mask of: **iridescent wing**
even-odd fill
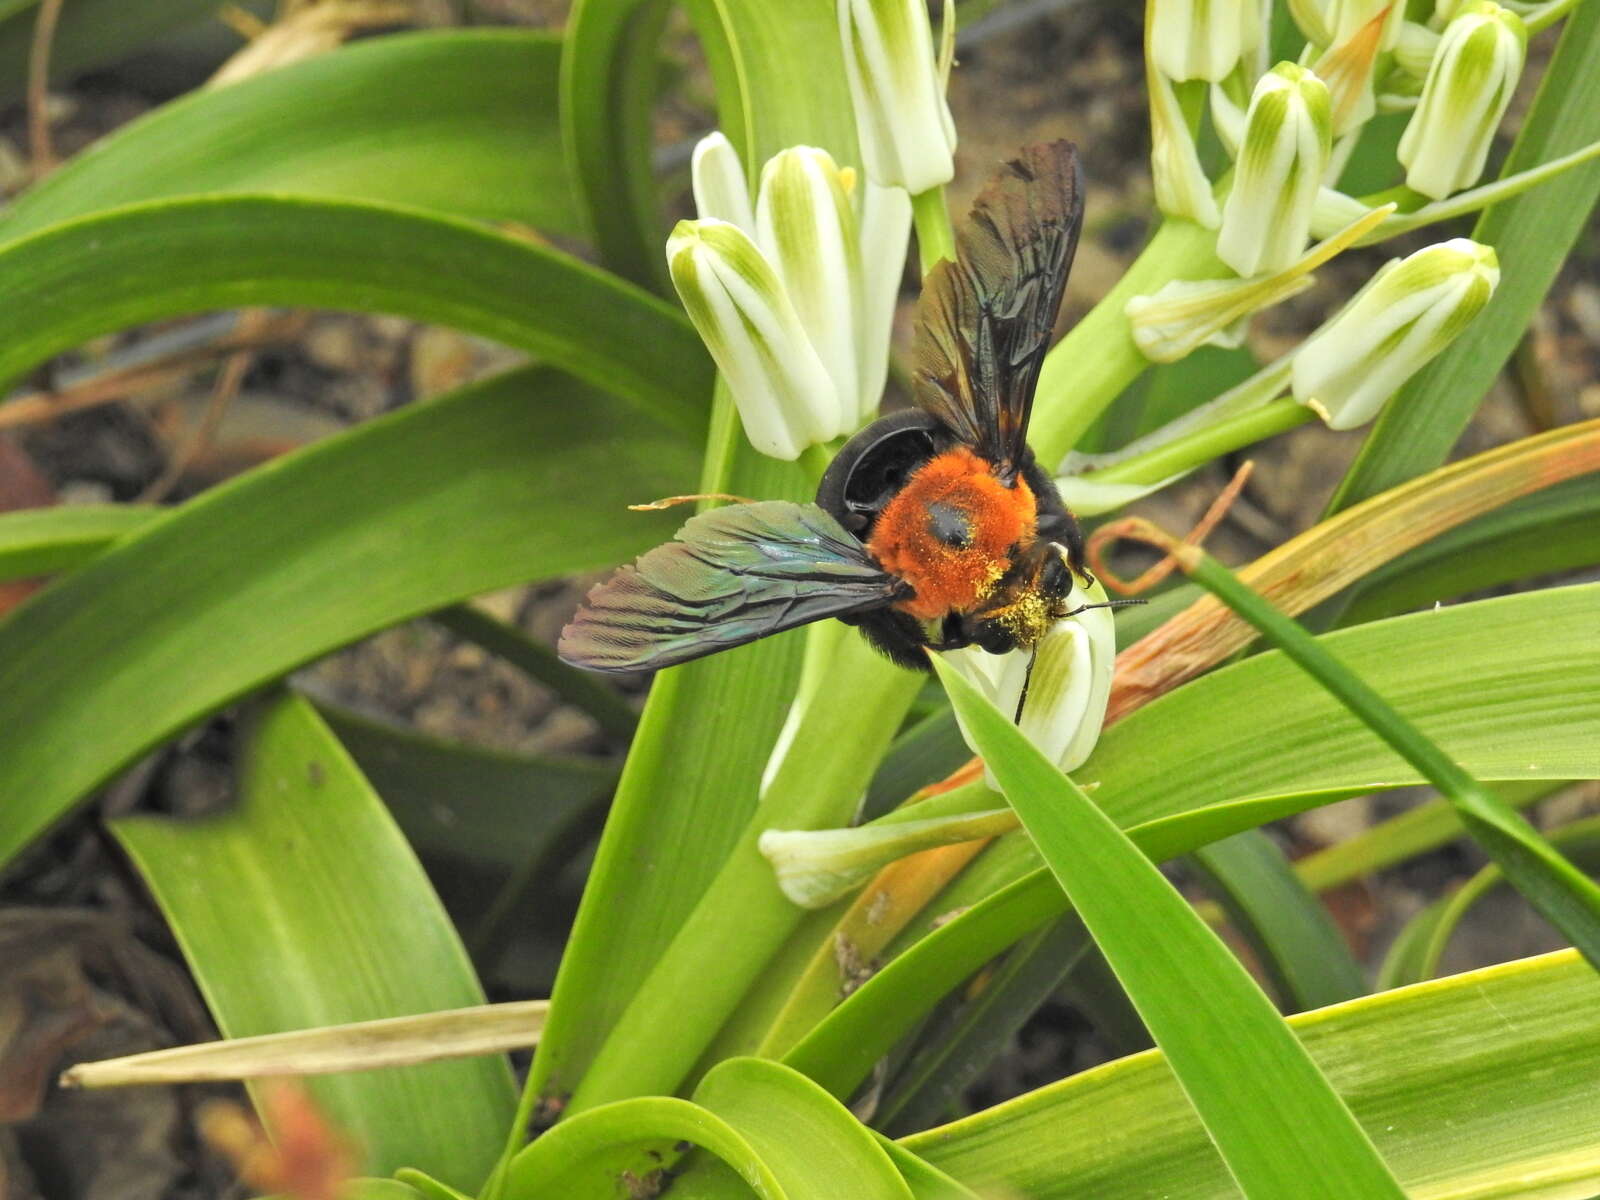
[[[874,563],[860,542],[817,505],[762,501],[719,508],[690,519],[673,542],[654,549],[592,590],[561,636],[557,652],[569,663],[597,671],[623,672],[656,669],[687,661],[817,620],[880,607],[899,597],[905,586]]]
[[[957,235],[957,261],[942,261],[927,276],[919,305],[914,354],[916,401],[987,459],[1006,482],[1015,476],[1022,458],[1037,378],[1059,308],[1082,223],[1081,177],[1074,145],[1061,141],[1031,147],[1003,166],[978,197],[968,222]]]

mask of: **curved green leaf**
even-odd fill
[[[1308,1051],[1351,1106],[1412,1196],[1554,1200],[1593,1195],[1600,1186],[1600,1107],[1591,1103],[1600,1070],[1600,979],[1571,950],[1368,997],[1288,1019]],[[904,1139],[907,1147],[971,1186],[1043,1200],[1122,1200],[1170,1194],[1190,1200],[1233,1200],[1239,1195],[1159,1052],[1150,1052],[1093,1069],[973,1117]],[[1321,1164],[1301,1163],[1308,1173]]]
[[[1545,574],[1600,564],[1600,488],[1592,476],[1581,476],[1541,490],[1440,535],[1361,580],[1340,620],[1344,624],[1356,624],[1422,607],[1467,593]]]
[[[707,1150],[732,1167],[762,1200],[787,1200],[788,1193],[762,1157],[732,1125],[699,1104],[675,1098],[655,1097],[620,1101],[583,1112],[554,1126],[510,1160],[499,1194],[510,1200],[545,1200],[550,1197],[613,1196],[626,1185],[613,1166],[619,1151],[638,1150],[646,1162],[665,1163],[676,1144],[689,1143]],[[641,1186],[660,1182],[646,1173],[633,1178]]]
[[[630,1079],[618,1095],[639,1080],[628,1071],[641,1059],[680,1078],[699,1055],[695,1046],[672,1046],[674,1061],[617,1023],[737,847],[737,873],[751,893],[721,904],[731,925],[760,924],[762,930],[738,929],[738,971],[720,956],[709,973],[697,958],[649,998],[649,1020],[662,1005],[672,1022],[693,1013],[702,1043],[714,1035],[719,1011],[736,1003],[746,973],[758,973],[786,929],[778,897],[746,827],[760,794],[762,771],[782,724],[799,664],[800,636],[788,635],[663,672],[655,680],[605,830],[553,996],[550,1022],[531,1071],[522,1111],[530,1114],[535,1098],[564,1099],[579,1085],[610,1041],[613,1066]],[[748,172],[789,144],[823,145],[843,164],[855,161],[853,119],[843,73],[833,0],[795,0],[777,6],[732,0],[696,0],[689,8],[716,81],[720,125],[740,149]],[[815,481],[803,468],[767,460],[749,448],[725,389],[719,389],[700,490],[799,500],[814,491]],[[796,781],[790,803],[811,800]],[[705,712],[729,713],[729,721],[706,721]],[[711,944],[699,952],[725,953],[730,946]],[[741,913],[751,894],[760,902]]]
[[[70,569],[98,554],[117,539],[146,526],[161,515],[159,509],[133,505],[83,505],[23,510],[0,514],[0,580],[31,577]]]
[[[1276,845],[1262,833],[1253,830],[1195,849],[1187,860],[1201,872],[1203,885],[1222,905],[1234,927],[1248,940],[1286,1012],[1304,1011],[1359,996],[1368,989],[1346,941],[1317,897],[1301,882]]]
[[[271,464],[186,504],[39,594],[0,623],[0,852],[2,863],[126,762],[207,713],[309,659],[387,625],[472,595],[534,578],[605,566],[666,538],[673,525],[671,514],[622,515],[629,500],[684,491],[693,475],[681,437],[631,416],[619,401],[550,371],[524,370],[388,416]]]
[[[303,699],[283,694],[252,715],[240,772],[238,805],[218,817],[189,821],[144,816],[118,819],[111,826],[157,900],[224,1036],[235,1038],[465,1007],[486,1002],[465,953],[406,841],[336,739]],[[309,1092],[332,1121],[362,1144],[365,1169],[382,1174],[411,1165],[464,1187],[475,1185],[492,1162],[514,1101],[508,1064],[502,1055],[307,1079]]]
[[[459,220],[395,207],[338,200],[231,195],[152,202],[60,224],[0,248],[0,380],[12,379],[40,362],[99,334],[144,322],[216,308],[284,304],[389,312],[460,328],[524,350],[620,396],[693,436],[701,432],[712,379],[709,360],[687,321],[673,307],[572,257]]]
[[[1199,679],[1140,710],[1109,730],[1079,777],[1097,779],[1096,801],[1157,861],[1343,795],[1417,783],[1418,776],[1324,693],[1305,688],[1295,667],[1274,650]],[[1482,778],[1523,778],[1532,742],[1546,763],[1600,772],[1600,699],[1575,683],[1600,672],[1600,645],[1588,635],[1600,597],[1600,584],[1518,595],[1349,629],[1323,637],[1341,655]],[[1066,903],[1024,838],[1012,834],[998,840],[925,909],[928,914],[960,913],[932,930],[926,917],[890,948],[898,956],[851,995],[784,1059],[837,1094],[851,1090],[881,1057],[938,999],[991,958],[1062,912]],[[1279,713],[1286,721],[1276,737],[1249,736],[1194,715]],[[1472,688],[1437,692],[1450,666],[1470,658],[1479,671]],[[986,789],[973,788],[973,809],[993,806]],[[1245,789],[1256,795],[1230,803],[1227,798]],[[1505,725],[1523,726],[1523,739],[1507,733]]]
[[[1466,770],[1482,779],[1585,778],[1600,768],[1600,693],[1584,683],[1600,674],[1600,640],[1590,636],[1600,612],[1600,585],[1582,585],[1500,598],[1410,615],[1332,633],[1320,639],[1453,755]],[[1309,687],[1282,653],[1270,652],[1216,671],[1148,704],[1108,730],[1076,778],[1100,785],[1095,798],[1125,826],[1227,800],[1290,793],[1352,793],[1416,783],[1421,777],[1329,696]]]
[[[1428,979],[1437,974],[1441,960],[1452,936],[1471,909],[1487,895],[1507,882],[1506,874],[1499,865],[1491,862],[1449,896],[1424,909],[1404,929],[1397,944],[1407,943],[1412,948],[1393,969],[1389,962],[1397,957],[1393,952],[1385,963],[1386,980],[1389,986],[1399,986]],[[1600,818],[1591,817],[1551,831],[1548,839],[1586,870],[1593,870],[1600,859]]]
[[[1246,1197],[1400,1197],[1402,1193],[1368,1137],[1242,965],[1157,868],[1083,791],[1059,770],[977,689],[935,655],[933,661],[956,709],[1051,871],[1115,971]],[[1305,1172],[1308,1156],[1319,1170]]]
[[[651,107],[657,83],[658,41],[670,6],[663,0],[576,0],[568,17],[561,66],[561,114],[567,164],[602,263],[625,278],[659,292],[666,289],[662,218],[651,159],[653,136]]]
[[[854,1200],[911,1200],[911,1192],[872,1133],[828,1093],[794,1070],[773,1061],[753,1058],[728,1059],[710,1070],[695,1090],[693,1099],[735,1127],[783,1182],[790,1196],[825,1200],[847,1196]]]
[[[475,30],[427,32],[375,38],[230,85],[191,93],[114,132],[0,211],[0,242],[7,242],[62,221],[143,202],[199,193],[285,192],[407,205],[467,217],[518,222],[553,234],[583,232],[563,167],[555,104],[560,40],[530,31]]]

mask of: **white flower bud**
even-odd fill
[[[1342,430],[1357,427],[1374,417],[1385,401],[1430,360],[1443,350],[1488,303],[1501,275],[1494,248],[1465,239],[1451,239],[1385,264],[1361,291],[1294,354],[1291,382],[1295,398],[1320,414],[1330,428]]]
[[[1286,61],[1261,78],[1252,96],[1235,165],[1234,185],[1224,205],[1217,245],[1218,257],[1243,277],[1282,270],[1294,262],[1305,248],[1323,174],[1331,153],[1330,99],[1326,86],[1311,71]]]
[[[810,445],[827,441],[847,431],[839,395],[773,268],[744,231],[730,222],[707,219],[679,222],[666,246],[671,278],[689,316],[725,378],[750,441],[759,451],[784,460],[794,460]]]
[[[1021,649],[999,656],[975,647],[945,652],[940,655],[1004,713],[1015,714],[1021,701],[1020,731],[1065,772],[1075,769],[1087,759],[1099,737],[1107,707],[1115,661],[1115,626],[1110,608],[1092,608],[1056,622],[1032,650]],[[1071,607],[1105,603],[1104,589],[1097,583],[1086,590],[1075,587],[1069,599]],[[975,743],[962,729],[970,747]]]
[[[852,426],[864,425],[878,409],[886,383],[893,323],[905,268],[913,216],[910,198],[902,188],[883,187],[867,179],[863,184],[859,219],[862,275],[861,286],[862,312],[857,324],[857,360],[859,369],[858,404]]]
[[[1154,66],[1169,79],[1178,82],[1195,79],[1217,82],[1230,74],[1244,54],[1258,46],[1262,37],[1260,8],[1256,0],[1154,0],[1147,8],[1147,43]]]
[[[929,848],[997,836],[1019,827],[1014,811],[1005,807],[919,820],[884,819],[864,826],[811,831],[764,830],[758,840],[758,850],[772,865],[780,888],[793,903],[806,908],[822,908],[864,883],[889,863]]]
[[[925,0],[837,0],[837,15],[865,173],[878,184],[899,186],[914,194],[949,181],[954,175],[953,153],[957,137],[935,61]]]
[[[1482,173],[1494,133],[1509,104],[1524,65],[1527,35],[1525,24],[1515,13],[1488,0],[1472,0],[1462,5],[1445,30],[1424,84],[1422,95],[1398,145],[1398,159],[1408,168],[1406,185],[1430,198],[1441,199],[1476,182]]]
[[[1207,228],[1217,228],[1220,218],[1211,183],[1200,165],[1197,148],[1171,82],[1147,64],[1152,143],[1152,174],[1157,205],[1165,215],[1191,220]]]
[[[691,162],[692,189],[698,216],[726,221],[736,225],[753,238],[756,234],[756,224],[743,167],[736,150],[720,131],[714,131],[696,143]]]
[[[757,241],[776,272],[804,330],[831,377],[841,406],[840,433],[853,430],[857,418],[859,382],[856,354],[861,272],[856,216],[846,189],[847,178],[826,151],[803,146],[786,149],[768,161],[763,169],[756,209]]]

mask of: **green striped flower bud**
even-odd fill
[[[763,168],[756,206],[757,241],[772,264],[810,342],[825,366],[841,403],[840,432],[853,430],[857,413],[858,372],[856,339],[861,299],[861,267],[856,216],[846,189],[847,177],[825,150],[803,146],[784,150],[769,160]]]
[[[810,445],[825,442],[848,431],[838,393],[773,267],[742,228],[726,221],[711,218],[679,222],[668,242],[667,257],[671,278],[688,314],[726,380],[749,440],[762,453],[792,462]]]
[[[1367,422],[1411,376],[1443,350],[1488,303],[1501,276],[1494,248],[1465,239],[1452,239],[1387,263],[1349,303],[1310,338],[1293,356],[1292,383],[1294,397],[1318,413],[1331,429],[1350,429]]]
[[[1243,277],[1283,270],[1298,258],[1306,245],[1321,183],[1331,152],[1331,114],[1328,88],[1312,71],[1285,61],[1261,78],[1252,95],[1236,160],[1233,186],[1223,208],[1217,247],[1218,257]]]
[[[933,54],[932,39],[925,0],[837,0],[837,15],[863,162],[869,178],[881,185],[901,187],[914,194],[949,181],[954,175],[953,153],[957,137]]]
[[[1260,6],[1256,0],[1156,0],[1147,7],[1147,38],[1153,64],[1166,78],[1178,82],[1195,79],[1217,82],[1229,75],[1244,55],[1260,43],[1262,35]]]
[[[1092,608],[1057,622],[1032,650],[1020,649],[999,656],[975,647],[942,652],[943,659],[954,667],[1004,713],[1016,713],[1021,704],[1019,727],[1022,733],[1064,771],[1071,771],[1086,761],[1098,740],[1108,704],[1116,653],[1114,620],[1110,608]],[[1069,607],[1104,604],[1107,596],[1098,582],[1086,590],[1074,587]]]
[[[1399,143],[1398,158],[1407,168],[1406,185],[1430,198],[1440,199],[1474,184],[1483,172],[1492,137],[1510,102],[1524,64],[1528,31],[1520,17],[1490,0],[1470,0],[1462,5],[1445,29],[1427,75],[1419,101]]]

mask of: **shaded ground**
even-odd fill
[[[188,1118],[198,1097],[193,1089],[44,1097],[48,1081],[67,1063],[215,1035],[159,917],[97,825],[97,816],[140,809],[193,814],[226,802],[230,789],[229,720],[225,715],[136,767],[84,815],[41,844],[0,887],[0,1196],[122,1200],[229,1195],[228,1171],[197,1148]],[[274,313],[274,332],[243,360],[235,394],[218,408],[219,364],[193,369],[95,407],[0,432],[0,505],[178,499],[251,466],[377,414],[507,366],[516,356],[472,338],[391,318]],[[1064,319],[1070,323],[1113,285],[1142,239],[1151,210],[1138,23],[1124,5],[1067,0],[1002,7],[965,37],[951,101],[962,136],[954,204],[963,207],[991,163],[1029,141],[1066,135],[1081,144],[1090,183],[1089,230],[1078,256]],[[434,626],[418,622],[382,634],[306,669],[305,683],[353,707],[445,736],[521,752],[615,756],[619,748],[588,719],[506,664]],[[1600,416],[1600,246],[1593,236],[1564,273],[1519,359],[1515,383],[1501,382],[1461,446],[1470,452],[1580,417]],[[1212,545],[1233,562],[1248,559],[1312,523],[1359,441],[1309,425],[1253,453],[1259,473]],[[98,73],[51,100],[58,154],[68,155],[163,100],[171,86],[203,77],[224,38],[182,39],[126,69]],[[1406,918],[1482,864],[1474,850],[1454,845],[1335,896],[1335,915],[1370,965]],[[974,1104],[993,1102],[1099,1060],[1107,1053],[1065,997],[1046,1006],[969,1097]],[[1456,942],[1452,969],[1548,948],[1551,936],[1518,904],[1487,904]],[[1266,357],[1300,336],[1393,249],[1341,262],[1326,273],[1335,283],[1258,320],[1252,346]],[[1342,840],[1415,799],[1391,794],[1313,811],[1278,831],[1294,854]],[[532,587],[486,599],[487,608],[549,645],[587,580]],[[683,29],[669,43],[685,69],[662,114],[662,142],[670,148],[707,127],[707,84]],[[1225,481],[1221,467],[1198,476],[1143,509],[1170,528],[1187,528]],[[558,24],[566,6],[553,0],[480,0],[464,7],[479,21]],[[21,189],[29,173],[21,113],[0,117],[0,195]],[[548,955],[530,951],[489,983],[524,995],[549,973]],[[148,331],[101,340],[64,365],[105,366],[151,337]],[[1565,820],[1593,799],[1592,790],[1551,803]],[[907,335],[911,295],[904,297],[900,335]]]

